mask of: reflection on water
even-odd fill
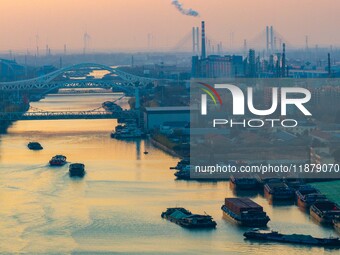
[[[112,252],[134,254],[150,253],[187,254],[305,254],[339,254],[335,251],[298,246],[252,242],[244,241],[242,235],[245,230],[224,218],[220,207],[226,196],[234,196],[227,182],[196,182],[174,181],[173,171],[169,171],[169,166],[174,166],[177,160],[153,147],[146,141],[133,141],[127,142],[110,139],[109,134],[116,124],[115,120],[69,120],[67,121],[20,121],[15,123],[1,139],[0,148],[0,204],[0,253],[57,254],[90,254]],[[251,194],[254,200],[264,206],[271,219],[269,227],[287,233],[302,233],[328,237],[336,234],[332,229],[322,228],[310,220],[308,215],[300,211],[297,207],[284,205],[274,207],[260,194]],[[211,214],[217,222],[217,229],[208,231],[194,231],[184,229],[161,218],[160,213],[170,206],[183,206],[194,212]],[[80,109],[87,110],[100,106],[101,102],[119,97],[119,95],[97,95],[85,95],[72,98],[68,96],[51,96],[33,105],[39,109],[54,110]],[[70,162],[81,162],[86,165],[87,173],[83,180],[71,180],[67,173],[68,165],[58,168],[50,168],[47,163],[54,154],[65,154]],[[29,151],[25,145],[31,140],[39,141],[45,149],[41,151]],[[142,154],[145,150],[149,151],[148,155]]]

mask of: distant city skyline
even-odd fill
[[[223,42],[224,49],[241,49],[246,38],[250,47],[267,25],[272,25],[292,45],[299,47],[304,47],[308,35],[308,44],[312,49],[317,44],[321,47],[340,46],[340,35],[337,31],[340,18],[337,13],[340,6],[339,0],[326,0],[322,1],[308,0],[288,0],[284,1],[274,0],[182,0],[173,5],[173,0],[98,0],[94,1],[74,0],[32,0],[28,1],[18,0],[0,0],[1,9],[0,24],[1,37],[0,42],[0,53],[9,51],[35,54],[37,45],[42,56],[46,54],[46,44],[53,52],[57,51],[62,52],[65,44],[67,52],[78,52],[84,49],[84,36],[89,51],[132,51],[181,49],[182,43],[186,36],[190,46],[191,27],[200,25],[201,20],[205,20],[208,37],[215,43]],[[184,15],[187,10],[192,10],[191,15]]]

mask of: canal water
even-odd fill
[[[337,250],[300,246],[244,241],[242,234],[246,229],[239,227],[228,219],[224,218],[220,209],[225,197],[235,196],[227,182],[200,182],[176,181],[169,167],[176,165],[177,159],[153,147],[148,141],[120,141],[109,138],[110,131],[117,125],[116,120],[66,120],[64,121],[18,121],[11,126],[6,134],[0,137],[0,254],[167,254],[278,254],[282,255],[325,254],[339,254]],[[268,227],[286,233],[299,233],[325,237],[338,235],[330,228],[323,228],[311,220],[309,216],[293,205],[271,205],[260,193],[238,194],[239,196],[249,196],[262,205],[271,219]],[[117,94],[78,94],[69,95],[65,94],[48,96],[39,102],[31,103],[34,107],[45,110],[89,110],[99,107],[102,102],[121,97]],[[217,228],[213,230],[186,230],[161,218],[160,214],[168,207],[182,206],[196,213],[207,213],[212,215],[217,222]],[[56,154],[65,154],[69,162],[80,162],[85,164],[87,173],[83,179],[75,180],[68,176],[68,165],[58,168],[52,168],[48,166],[49,159]],[[29,141],[39,141],[45,148],[41,151],[29,151],[26,146]],[[331,183],[327,185],[323,184],[323,189],[335,190],[340,183]],[[120,103],[126,107],[128,102],[124,98]],[[142,154],[146,149],[149,155]]]

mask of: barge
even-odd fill
[[[305,185],[296,191],[297,203],[298,206],[303,209],[308,209],[315,203],[321,201],[326,201],[327,199],[325,195],[321,194],[321,192],[313,187],[309,185]]]
[[[52,158],[49,162],[50,166],[62,166],[66,164],[67,163],[66,158],[66,156],[62,155],[57,155],[53,157]]]
[[[81,163],[72,163],[74,164],[70,164],[69,169],[69,175],[72,177],[83,177],[85,174],[85,165]]]
[[[225,204],[221,208],[224,213],[230,217],[235,221],[241,225],[245,226],[254,227],[262,227],[266,226],[270,219],[264,211],[263,207],[248,198],[225,198]]]
[[[176,208],[169,208],[164,212],[161,215],[161,217],[177,224],[183,227],[188,228],[215,228],[217,224],[216,223],[212,218],[210,215],[203,215],[193,214],[189,211],[184,208],[178,207],[174,207]]]
[[[294,189],[293,189],[286,184],[282,182],[277,182],[279,183],[268,183],[264,185],[264,190],[265,196],[273,200],[293,200],[295,196],[295,194]]]
[[[339,238],[317,238],[310,235],[294,234],[282,234],[276,231],[267,231],[253,230],[244,233],[244,237],[251,240],[258,240],[278,242],[285,243],[300,244],[313,246],[332,247],[336,247],[340,248],[340,242]]]
[[[339,205],[333,202],[329,201],[319,201],[321,202],[317,202],[310,207],[310,213],[311,217],[312,217],[321,224],[332,225],[334,221],[340,219],[340,209]]]
[[[257,179],[255,178],[254,178],[248,174],[239,174],[235,175],[231,175],[230,178],[230,186],[235,189],[244,190],[251,190],[256,189],[259,187],[259,183]]]

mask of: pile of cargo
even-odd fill
[[[237,222],[245,226],[258,227],[266,226],[270,219],[267,215],[263,210],[263,207],[259,205],[250,199],[248,198],[225,198],[225,203],[222,207],[223,212],[229,216]]]
[[[310,207],[310,215],[316,220],[320,223],[323,224],[331,225],[340,218],[340,209],[339,205],[333,202],[329,201],[320,201],[322,202],[317,202]]]
[[[305,209],[309,210],[310,207],[315,203],[321,201],[326,201],[327,199],[325,195],[321,194],[321,192],[313,187],[309,185],[305,185],[301,187],[296,191],[297,203],[297,204],[301,209]]]
[[[164,212],[161,215],[161,217],[177,224],[183,227],[188,228],[215,228],[217,224],[216,223],[210,215],[204,215],[192,214],[191,212],[184,208],[180,207],[176,207],[174,208],[169,208]]]
[[[295,193],[293,188],[289,187],[286,183],[280,182],[276,183],[268,183],[264,185],[264,192],[267,198],[269,198],[273,200],[288,200],[292,201],[295,197]]]

